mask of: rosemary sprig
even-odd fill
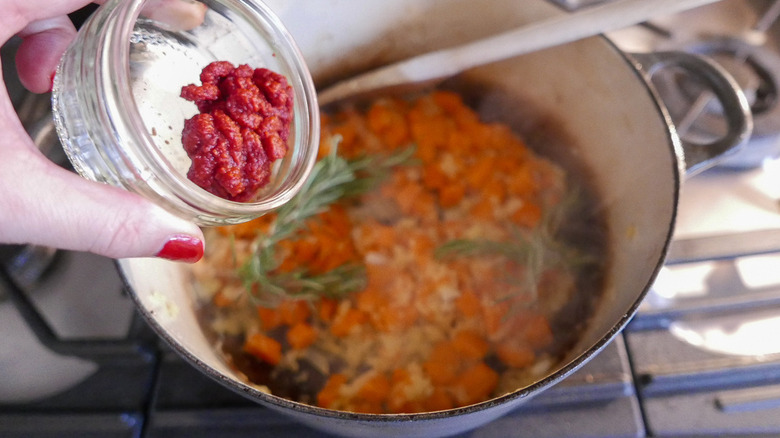
[[[530,245],[527,245],[525,239],[518,241],[497,242],[485,239],[453,239],[439,246],[434,252],[434,256],[439,259],[445,259],[458,256],[463,257],[469,257],[493,255],[501,255],[514,260],[523,260],[527,258],[532,251]]]
[[[287,273],[275,272],[283,260],[276,254],[276,244],[300,231],[305,225],[306,220],[326,210],[333,204],[341,200],[359,195],[374,188],[397,166],[410,163],[414,148],[410,147],[388,156],[375,155],[346,160],[337,154],[335,143],[329,154],[316,163],[309,178],[299,193],[286,204],[276,211],[276,218],[267,234],[258,235],[251,246],[253,254],[245,264],[239,268],[239,274],[250,297],[257,303],[266,303],[273,297],[293,297],[303,299],[312,299],[323,296],[338,298],[365,286],[365,267],[358,265],[345,265],[323,274],[313,274],[303,269]]]
[[[327,272],[318,274],[314,274],[304,269],[299,269],[285,273],[274,274],[268,277],[268,281],[261,284],[262,292],[249,294],[255,304],[272,307],[276,304],[276,298],[292,297],[297,299],[312,300],[323,297],[338,299],[351,292],[363,289],[366,285],[367,280],[365,266],[357,264],[345,264]]]
[[[592,255],[586,253],[579,248],[561,240],[557,232],[580,206],[581,199],[577,190],[569,190],[556,208],[548,209],[537,227],[529,231],[511,230],[511,236],[508,240],[499,242],[486,239],[454,239],[439,246],[433,254],[438,258],[444,260],[459,257],[473,257],[500,256],[525,268],[521,278],[512,278],[511,273],[507,273],[507,292],[499,300],[510,300],[518,294],[526,294],[532,298],[528,303],[533,302],[538,295],[538,286],[541,275],[549,268],[555,268],[573,272],[598,262]]]
[[[457,257],[476,257],[499,256],[525,267],[524,275],[520,279],[520,283],[508,272],[506,280],[508,288],[506,294],[498,299],[501,301],[510,299],[520,293],[528,293],[535,299],[538,280],[545,268],[557,264],[560,260],[560,255],[554,249],[550,242],[546,242],[546,234],[538,228],[529,234],[525,234],[516,229],[511,240],[499,242],[486,239],[455,239],[447,242],[437,248],[434,253],[435,257],[442,259],[451,259]]]

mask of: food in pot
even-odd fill
[[[188,178],[209,192],[226,199],[240,202],[251,201],[260,189],[270,182],[272,162],[285,156],[293,115],[293,91],[283,76],[264,68],[253,69],[246,65],[235,66],[225,61],[216,61],[205,67],[200,75],[202,85],[191,84],[182,88],[181,96],[197,105],[200,113],[185,121],[182,137],[183,146],[192,162],[187,174]]]
[[[555,366],[576,339],[602,289],[606,242],[604,221],[586,181],[536,153],[506,125],[484,122],[454,92],[436,91],[413,99],[381,98],[365,109],[352,107],[323,116],[321,156],[303,192],[280,210],[249,223],[209,231],[208,255],[195,267],[201,322],[227,363],[254,385],[279,396],[329,409],[378,414],[438,411],[478,403],[533,383]]]

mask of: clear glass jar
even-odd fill
[[[309,174],[316,158],[319,140],[319,115],[315,89],[308,69],[294,42],[279,20],[268,8],[254,0],[181,0],[184,7],[205,7],[205,17],[195,28],[185,29],[143,17],[140,13],[148,0],[109,0],[84,23],[77,37],[63,56],[55,77],[52,95],[54,119],[63,148],[77,171],[85,178],[118,186],[141,195],[174,213],[202,225],[216,225],[244,222],[281,206],[298,192]],[[213,195],[190,181],[186,175],[190,162],[182,146],[181,137],[184,121],[197,113],[196,105],[180,97],[182,85],[200,84],[199,73],[208,63],[217,60],[269,69],[286,77],[294,92],[294,114],[286,158],[274,163],[272,180],[253,202],[235,202]]]

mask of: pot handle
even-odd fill
[[[662,69],[676,67],[698,79],[709,88],[706,92],[711,93],[721,104],[727,125],[727,132],[723,137],[707,143],[702,143],[681,139],[686,173],[689,176],[711,167],[727,155],[737,151],[750,137],[753,127],[752,114],[747,100],[740,87],[730,74],[718,64],[703,56],[684,52],[671,51],[667,52],[636,53],[632,54],[638,70],[648,75],[648,84],[653,74]]]

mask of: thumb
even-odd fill
[[[86,251],[114,258],[156,256],[193,263],[202,257],[204,248],[202,231],[194,224],[175,216],[142,197],[115,187],[89,181],[55,165],[41,155],[31,151],[22,158],[3,160],[0,164],[0,198],[8,204],[0,212],[0,241],[12,243],[28,243],[73,250]]]
[[[20,80],[25,87],[34,93],[43,93],[51,89],[52,77],[61,56],[70,42],[76,34],[76,30],[66,15],[29,23],[19,34],[23,40],[17,52],[15,61]]]
[[[17,34],[24,39],[16,55],[16,64],[21,82],[28,89],[36,93],[43,93],[51,89],[53,75],[61,56],[76,34],[76,29],[66,15],[58,15],[45,6],[29,2],[19,7],[22,13],[33,19]],[[185,0],[147,0],[143,12],[147,17],[166,23],[173,28],[185,30],[193,29],[203,22],[207,8],[206,4]],[[67,2],[73,4],[70,9],[74,9],[88,1],[74,1]],[[56,4],[57,9],[63,8],[67,5]],[[3,25],[4,16],[0,15],[0,25]]]

